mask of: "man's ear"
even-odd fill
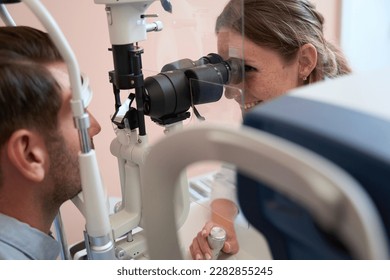
[[[48,154],[43,137],[37,132],[25,129],[21,129],[14,132],[8,140],[7,153],[10,161],[19,172],[23,176],[32,181],[39,182],[44,179],[48,164]]]
[[[317,49],[310,43],[308,43],[301,46],[299,53],[299,74],[301,79],[306,80],[306,79],[311,73],[316,66],[317,62]]]

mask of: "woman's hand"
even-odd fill
[[[236,233],[234,227],[234,222],[229,226],[225,227],[210,221],[205,224],[205,225],[202,229],[193,240],[192,244],[190,246],[190,252],[193,259],[198,260],[204,260],[202,259],[210,260],[212,255],[212,250],[208,243],[207,238],[210,232],[213,227],[218,226],[222,227],[226,232],[226,240],[222,249],[223,252],[227,254],[236,254],[239,249]]]

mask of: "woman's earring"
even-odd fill
[[[307,80],[307,76],[305,76],[304,78],[303,76],[303,81],[306,81]]]

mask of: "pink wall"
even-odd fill
[[[115,137],[110,120],[110,116],[113,112],[112,86],[108,81],[108,71],[112,69],[112,62],[111,53],[107,51],[110,46],[106,17],[103,5],[96,5],[93,0],[68,0],[64,1],[43,0],[41,1],[52,14],[65,34],[77,57],[82,71],[90,77],[90,83],[95,93],[90,108],[102,126],[102,133],[94,139],[103,180],[110,196],[120,196],[119,183],[116,160],[110,153],[108,148],[111,140]],[[173,16],[162,11],[158,0],[149,8],[148,13],[157,12],[164,23],[165,27],[162,32],[148,35],[148,40],[139,44],[146,50],[143,59],[143,66],[145,76],[155,73],[166,63],[185,57],[196,59],[205,54],[216,51],[215,38],[213,34],[213,28],[215,17],[222,8],[227,0],[187,0],[171,0],[174,10]],[[340,0],[317,0],[314,1],[325,16],[327,24],[325,30],[327,37],[335,43],[339,43],[339,10]],[[62,214],[68,239],[70,244],[82,239],[82,231],[84,227],[84,222],[82,217],[70,202],[63,205]],[[18,25],[28,25],[42,28],[35,18],[23,4],[15,4],[8,7]],[[163,135],[163,129],[148,120],[147,127],[151,144]],[[193,7],[187,3],[195,3]]]
[[[340,45],[340,27],[341,19],[340,21],[341,13],[341,4],[342,0],[311,0],[316,6],[319,11],[323,14],[325,18],[324,31],[326,38],[331,42],[337,45]]]

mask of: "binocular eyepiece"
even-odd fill
[[[189,113],[185,114],[189,108],[194,105],[209,103],[218,101],[221,97],[223,93],[223,85],[230,84],[236,84],[242,81],[242,60],[235,58],[231,58],[225,61],[217,54],[211,53],[195,61],[188,59],[184,59],[173,62],[164,66],[160,74],[146,78],[144,82],[145,88],[144,113],[150,116],[152,120],[160,124],[167,124],[176,122],[178,118],[187,118]]]

